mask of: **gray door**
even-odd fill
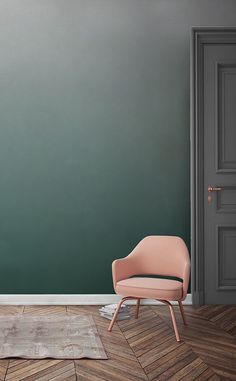
[[[206,304],[228,304],[236,303],[236,42],[232,35],[224,39],[204,44],[203,55],[203,74],[202,78],[203,114],[204,138],[203,180],[204,208],[203,218],[204,232],[204,300]]]

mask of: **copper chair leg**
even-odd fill
[[[178,301],[179,306],[180,310],[184,325],[187,325],[187,323],[185,315],[183,306],[182,301]]]
[[[132,299],[135,299],[131,297],[123,297],[120,301],[115,312],[110,324],[108,328],[108,330],[110,333],[115,322],[121,306],[122,305],[124,301]]]
[[[175,315],[173,307],[169,301],[165,300],[158,300],[164,304],[168,305],[170,310],[172,321],[173,326],[176,338],[176,339],[179,343],[180,339],[180,338],[177,326]]]
[[[137,319],[139,314],[140,300],[138,297],[136,305],[135,318]]]
[[[121,306],[125,300],[125,298],[122,298],[118,305],[113,317],[109,326],[108,329],[109,333],[111,331],[113,326],[115,322]]]

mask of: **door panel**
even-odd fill
[[[236,43],[207,44],[204,47],[204,71],[203,80],[204,112],[203,116],[204,132],[204,277],[205,303],[236,303]]]
[[[235,291],[236,289],[235,259],[236,237],[236,225],[234,226],[217,226],[217,230],[216,230],[218,242],[217,249],[217,282],[216,286],[218,291],[221,290],[226,291],[230,290]]]
[[[231,186],[223,185],[225,186],[221,185],[219,186],[224,190],[220,192],[217,192],[216,197],[216,209],[217,213],[236,213],[236,185]]]
[[[235,105],[236,93],[236,62],[228,62],[220,63],[216,62],[216,102],[217,112],[216,116],[217,138],[217,168],[221,173],[232,172],[236,172],[236,151],[235,147],[236,137],[236,130],[235,126],[236,116],[236,109]]]

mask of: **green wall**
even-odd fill
[[[236,1],[231,0],[12,0],[0,0],[0,257],[0,293],[109,293],[113,291],[111,279],[111,262],[115,258],[127,255],[140,239],[149,234],[173,234],[182,236],[189,246],[190,236],[189,162],[189,45],[190,26],[211,25],[236,25]]]

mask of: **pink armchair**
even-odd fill
[[[127,257],[115,260],[112,264],[112,270],[114,290],[117,294],[122,295],[122,299],[118,305],[113,318],[107,330],[111,331],[121,306],[124,301],[130,299],[137,299],[135,318],[138,318],[140,300],[146,298],[156,299],[169,306],[174,330],[177,341],[181,341],[179,335],[174,312],[172,305],[169,300],[178,301],[184,324],[186,323],[182,302],[186,297],[188,288],[190,271],[190,262],[188,250],[184,242],[181,238],[173,236],[148,236],[141,241]],[[182,280],[164,279],[152,277],[156,275],[180,278]]]

